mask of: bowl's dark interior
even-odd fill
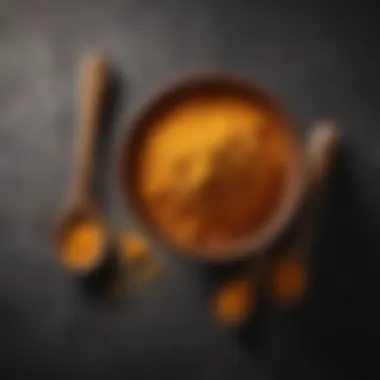
[[[296,132],[293,133],[295,145],[293,161],[287,181],[283,199],[279,208],[266,227],[228,245],[212,250],[205,250],[200,247],[177,246],[161,235],[156,225],[148,218],[144,208],[144,204],[136,191],[137,165],[137,159],[141,153],[141,143],[150,126],[157,120],[178,104],[197,96],[211,95],[223,93],[245,98],[266,109],[278,117],[284,127],[293,130],[292,125],[282,109],[273,98],[264,91],[243,80],[222,76],[215,75],[189,79],[167,88],[148,101],[132,122],[131,129],[122,144],[119,166],[119,178],[124,199],[134,213],[138,218],[146,232],[162,242],[168,244],[176,250],[186,254],[191,257],[207,261],[219,261],[234,260],[260,251],[277,237],[294,213],[299,200],[302,186],[302,147]]]

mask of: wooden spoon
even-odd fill
[[[80,275],[87,274],[98,267],[105,255],[105,250],[107,242],[107,236],[104,224],[96,208],[92,192],[92,180],[94,157],[97,136],[101,117],[103,101],[105,96],[108,76],[107,62],[103,56],[98,54],[89,54],[84,57],[81,67],[78,83],[78,106],[79,110],[77,134],[75,143],[73,175],[68,195],[68,203],[58,231],[58,247],[60,260],[65,267]],[[73,252],[76,248],[77,252]]]
[[[302,297],[306,284],[306,254],[313,240],[320,206],[323,199],[326,181],[339,141],[339,132],[337,127],[333,122],[323,121],[315,125],[307,142],[306,150],[308,158],[309,174],[309,197],[305,205],[306,210],[303,218],[300,222],[291,241],[284,246],[279,248],[282,258],[282,263],[278,259],[274,268],[270,258],[265,255],[258,259],[252,266],[248,266],[244,272],[223,283],[213,298],[214,314],[219,323],[231,326],[241,325],[252,312],[258,302],[254,298],[260,293],[256,287],[269,287],[269,297],[275,305],[294,304]],[[276,273],[272,273],[275,268]]]

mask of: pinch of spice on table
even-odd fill
[[[130,232],[126,232],[122,234],[120,241],[122,249],[122,257],[125,262],[130,264],[137,265],[142,265],[147,264],[151,260],[151,256],[149,246],[146,240],[141,236],[135,233]]]
[[[275,262],[271,273],[270,274],[270,293],[272,300],[279,304],[291,304],[299,301],[305,293],[307,285],[307,271],[305,263],[303,259],[298,257],[290,257],[279,259]]]
[[[254,279],[252,276],[246,275],[240,275],[226,281],[218,288],[212,299],[212,313],[217,322],[223,325],[238,325],[244,322],[247,317],[254,307],[255,299],[255,291],[256,291]]]
[[[66,266],[72,268],[85,268],[90,266],[98,256],[99,252],[102,248],[103,243],[105,238],[105,234],[104,230],[100,224],[94,221],[84,221],[75,224],[72,226],[63,240],[61,251],[61,259]]]
[[[218,247],[233,239],[244,235],[261,226],[274,212],[282,193],[289,154],[293,148],[293,142],[289,132],[281,124],[277,117],[267,110],[242,97],[225,95],[209,95],[205,94],[181,102],[155,121],[142,140],[141,153],[137,162],[137,190],[148,214],[164,235],[173,241],[188,246],[195,245],[207,248]]]
[[[148,242],[139,234],[128,231],[123,233],[120,239],[122,261],[131,269],[130,275],[132,275],[134,283],[145,283],[158,277],[162,270],[161,266],[156,261],[153,257]]]

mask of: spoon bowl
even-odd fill
[[[105,258],[104,252],[107,250],[107,234],[102,221],[97,213],[93,210],[89,208],[84,209],[76,208],[78,209],[73,209],[62,218],[58,231],[57,238],[57,248],[59,251],[60,259],[63,265],[69,270],[79,276],[83,276],[91,273],[97,270],[103,262]],[[84,225],[94,225],[99,226],[101,236],[101,243],[88,262],[84,265],[74,266],[68,264],[65,260],[64,246],[71,234],[80,229]]]

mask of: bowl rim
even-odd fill
[[[301,209],[306,187],[306,172],[304,143],[294,124],[290,119],[284,109],[271,93],[258,84],[235,74],[224,72],[214,72],[212,73],[201,73],[182,76],[155,91],[138,109],[127,122],[128,128],[122,131],[123,135],[120,142],[117,164],[117,175],[124,206],[130,213],[134,223],[149,239],[163,247],[180,255],[192,260],[209,263],[226,263],[259,256],[277,243],[289,228]],[[144,133],[141,125],[148,116],[159,109],[166,102],[172,101],[181,94],[192,89],[196,91],[207,85],[214,85],[232,89],[244,93],[248,96],[260,98],[264,103],[272,108],[283,121],[285,126],[292,132],[296,149],[294,153],[297,158],[298,171],[292,187],[287,197],[287,201],[283,200],[278,208],[268,220],[265,227],[258,230],[221,247],[210,249],[180,244],[163,235],[155,224],[143,211],[137,195],[133,188],[131,168],[133,161],[132,146]],[[145,125],[143,129],[150,128]]]

